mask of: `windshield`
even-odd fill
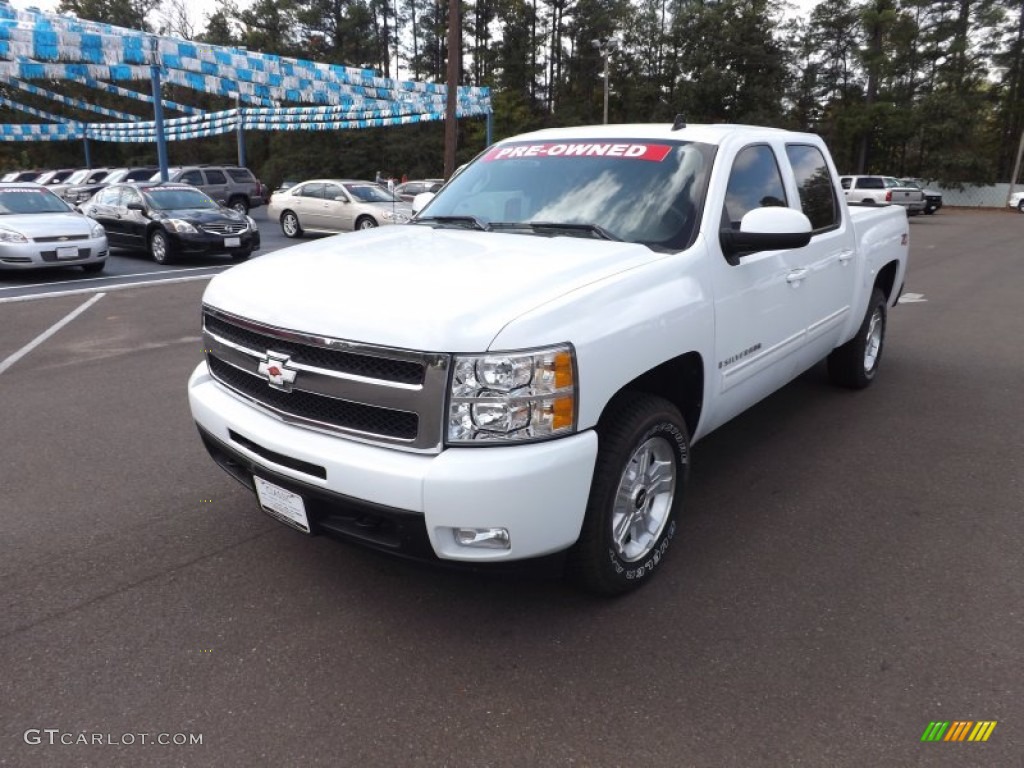
[[[679,250],[689,246],[694,238],[715,150],[714,146],[692,142],[600,141],[562,141],[515,142],[493,147],[454,177],[421,213],[420,221],[429,224],[433,217],[469,217],[483,228],[517,231],[513,224],[521,223],[520,231],[539,235],[596,233],[604,238],[644,244],[655,249]]]
[[[200,209],[214,209],[219,208],[218,204],[205,194],[194,188],[181,187],[177,188],[152,188],[143,190],[151,208],[161,210]]]
[[[67,178],[66,182],[69,184],[78,184],[84,181],[94,172],[90,169],[83,169],[78,171],[77,171]]]
[[[361,202],[376,203],[382,203],[403,202],[384,188],[377,185],[368,183],[366,184],[344,184],[345,188],[347,192]]]
[[[68,212],[72,209],[61,199],[48,190],[37,188],[9,188],[0,190],[0,215]]]

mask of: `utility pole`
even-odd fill
[[[616,37],[593,39],[592,44],[596,47],[603,58],[603,123],[608,125],[609,99],[609,59],[612,52],[618,47],[619,41]]]
[[[449,0],[447,47],[448,51],[447,74],[447,94],[445,128],[444,177],[448,179],[454,174],[457,143],[457,92],[460,73],[461,55],[461,33],[460,0]]]
[[[1013,194],[1015,185],[1017,181],[1022,161],[1022,156],[1024,156],[1024,131],[1022,131],[1017,153],[1013,171],[1011,176],[1010,183],[1005,203],[1003,204],[1008,205],[1010,198]]]

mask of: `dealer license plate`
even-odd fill
[[[241,243],[241,239],[238,237],[231,238],[225,238],[224,244],[226,248],[240,247]]]
[[[75,246],[66,246],[56,248],[56,255],[57,259],[74,259],[79,257],[79,249]]]
[[[258,498],[263,510],[278,520],[305,533],[310,533],[310,528],[302,497],[288,490],[271,483],[259,477],[254,476],[255,485]]]

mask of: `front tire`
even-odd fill
[[[689,463],[689,434],[678,408],[662,398],[642,393],[625,393],[612,403],[598,425],[599,447],[591,489],[581,534],[568,559],[569,575],[587,591],[608,596],[625,593],[644,585],[660,566],[676,531],[678,517],[682,508]]]
[[[1017,208],[1020,213],[1024,214],[1024,199],[1022,199],[1018,204]]]
[[[298,238],[302,236],[303,231],[296,214],[291,211],[286,211],[281,215],[280,222],[283,234],[289,238]]]
[[[378,227],[378,223],[371,217],[367,216],[362,216],[356,221],[355,228],[357,230],[364,230]]]
[[[875,378],[882,356],[887,319],[887,300],[885,294],[876,287],[872,292],[867,312],[863,321],[855,336],[848,342],[832,351],[827,361],[829,375],[834,384],[852,389],[863,389],[870,385]]]
[[[161,229],[156,229],[151,234],[149,240],[149,248],[151,256],[156,263],[163,265],[171,263],[173,260],[170,243],[165,233]]]

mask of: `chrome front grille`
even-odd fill
[[[210,372],[221,384],[286,421],[368,442],[420,452],[438,452],[442,446],[443,409],[448,381],[449,355],[385,348],[271,327],[207,307],[203,311],[204,341]]]
[[[33,238],[34,242],[41,243],[58,243],[82,240],[88,239],[91,236],[83,234],[76,234],[72,235],[46,236]]]
[[[240,234],[247,229],[247,224],[243,223],[225,223],[223,224],[209,224],[201,225],[202,230],[208,233],[216,235],[233,235]]]

